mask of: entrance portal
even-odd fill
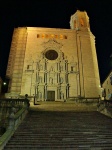
[[[47,91],[47,101],[55,101],[55,91]]]

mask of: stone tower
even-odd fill
[[[85,98],[99,97],[100,93],[100,83],[98,66],[97,59],[95,44],[95,36],[91,33],[89,23],[89,19],[86,12],[77,11],[74,15],[71,16],[70,25],[71,29],[66,29],[31,27],[25,27],[15,28],[13,34],[12,41],[9,58],[7,69],[7,76],[10,77],[9,92],[12,95],[17,94],[23,96],[27,94],[32,97],[35,96],[37,100],[47,101],[51,100],[55,101],[57,100],[61,100],[78,97],[87,97]]]
[[[78,63],[79,61],[78,65],[80,72],[79,76],[80,84],[81,90],[80,88],[81,95],[84,95],[85,97],[89,97],[89,93],[96,96],[97,97],[96,93],[99,91],[99,95],[101,94],[99,74],[98,64],[97,59],[95,43],[95,38],[93,34],[91,33],[90,29],[89,18],[86,12],[82,12],[78,10],[75,14],[71,16],[70,25],[71,29],[75,30],[76,31],[77,49]]]

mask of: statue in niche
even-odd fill
[[[42,78],[43,77],[39,76],[39,83],[42,83]]]
[[[61,99],[64,99],[64,93],[61,92]]]
[[[63,78],[61,76],[60,81],[60,83],[63,83]]]
[[[41,64],[39,68],[41,69],[39,70],[43,70],[43,66]]]
[[[36,69],[39,69],[39,63],[37,61]]]
[[[52,84],[53,84],[53,78],[51,76],[49,79],[49,83]]]
[[[52,67],[51,65],[50,71],[54,71],[53,65]]]
[[[63,66],[60,66],[60,70],[63,71]]]
[[[39,99],[42,99],[42,94],[43,93],[39,92],[39,97],[38,95]]]

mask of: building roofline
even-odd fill
[[[103,82],[101,83],[103,84],[111,73],[112,72],[112,68],[110,71]]]

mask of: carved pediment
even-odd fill
[[[59,44],[55,39],[51,39],[46,42],[45,42],[41,44],[43,45],[45,49],[51,48],[52,49],[59,49],[63,46],[60,42]]]

